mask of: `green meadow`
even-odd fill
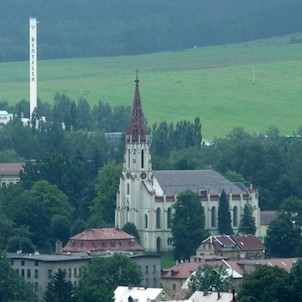
[[[272,126],[276,126],[282,134],[294,134],[302,124],[301,116],[302,110],[302,43],[291,44],[288,36],[244,43],[182,50],[135,56],[48,60],[38,62],[38,94],[42,101],[52,103],[56,92],[63,93],[76,101],[80,96],[85,98],[92,106],[99,101],[107,102],[111,105],[132,105],[134,90],[134,81],[137,69],[139,74],[142,103],[149,125],[163,121],[172,122],[183,120],[193,121],[197,115],[201,119],[203,136],[208,139],[224,136],[236,127],[242,127],[250,133],[263,133]],[[0,100],[5,100],[12,104],[29,98],[28,62],[0,63]]]

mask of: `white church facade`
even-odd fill
[[[140,235],[142,248],[147,252],[160,252],[173,250],[171,229],[172,205],[176,202],[178,194],[188,189],[199,194],[201,203],[205,214],[205,228],[209,230],[212,236],[218,234],[218,206],[220,193],[224,190],[229,198],[229,205],[232,221],[232,226],[235,234],[238,230],[241,215],[246,202],[252,205],[258,233],[260,222],[260,213],[258,197],[258,190],[251,188],[247,188],[239,183],[232,183],[214,170],[185,170],[153,171],[148,136],[145,128],[139,88],[139,80],[136,79],[135,92],[130,125],[126,137],[126,147],[122,172],[117,197],[115,215],[115,227],[122,227],[128,222],[134,223]]]

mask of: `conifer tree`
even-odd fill
[[[233,230],[231,224],[231,217],[229,209],[229,203],[228,198],[224,190],[222,190],[219,200],[218,217],[218,226],[219,234],[224,235],[228,235],[233,234]]]
[[[54,274],[54,275],[51,279],[51,280],[44,295],[43,300],[45,302],[73,302],[77,301],[75,297],[74,291],[71,282],[65,280],[66,276],[66,272],[65,272],[60,269]]]
[[[195,254],[196,249],[204,239],[208,236],[208,232],[204,229],[205,221],[204,211],[201,205],[199,195],[189,190],[186,190],[178,195],[176,203],[173,205],[174,211],[172,219],[172,228],[171,228],[173,239],[173,244],[175,248],[174,254],[177,259],[189,259],[191,255]]]
[[[255,219],[253,216],[253,209],[251,205],[247,203],[246,203],[244,207],[243,214],[242,212],[239,228],[239,233],[246,234],[253,234],[253,236],[256,232],[256,228]]]

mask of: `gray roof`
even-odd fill
[[[60,255],[52,254],[40,254],[36,253],[32,254],[24,253],[7,253],[6,256],[10,259],[21,259],[37,261],[50,262],[68,261],[85,260],[90,260],[92,256],[80,254],[58,254]]]
[[[23,168],[23,163],[0,163],[0,174],[1,176],[8,175],[19,175],[20,172]]]
[[[269,225],[276,217],[276,211],[261,211],[260,214],[260,221],[261,225]]]
[[[205,191],[209,194],[214,195],[220,194],[223,189],[227,194],[231,193],[233,194],[248,193],[247,189],[243,186],[238,186],[228,180],[217,172],[213,170],[164,170],[162,171],[154,171],[155,177],[160,185],[164,191],[166,195],[174,195],[189,189],[190,190],[199,194],[201,191]]]

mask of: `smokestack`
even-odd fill
[[[30,114],[29,119],[31,120],[32,119],[32,115],[34,111],[37,107],[37,24],[37,20],[35,16],[31,16],[29,20],[29,59],[30,65],[29,63],[30,93]]]

